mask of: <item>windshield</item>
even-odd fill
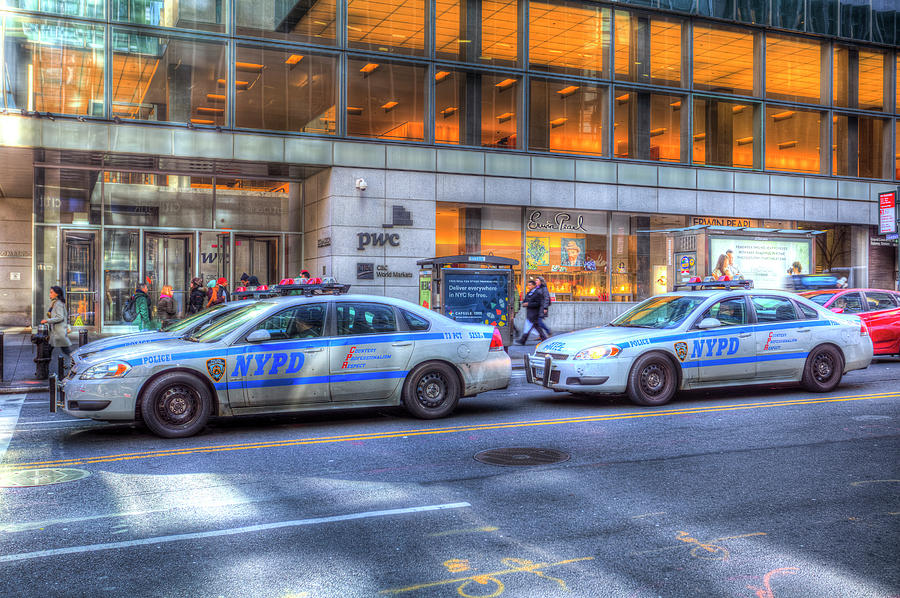
[[[207,343],[216,342],[226,335],[241,327],[254,319],[261,313],[267,310],[274,303],[266,302],[258,302],[233,312],[215,324],[196,336],[189,339],[199,342]]]
[[[802,296],[811,301],[819,305],[824,306],[836,293],[830,292],[825,292],[823,293],[817,293],[813,294],[807,293],[803,293]]]
[[[174,333],[186,331],[198,323],[210,317],[212,313],[220,310],[224,308],[226,304],[219,304],[182,320],[174,322],[160,328],[161,331],[166,332],[174,332]]]
[[[708,298],[706,295],[692,295],[688,296],[664,296],[651,298],[632,308],[611,322],[609,326],[663,329],[674,328],[681,324],[692,312]]]

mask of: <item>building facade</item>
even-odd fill
[[[689,273],[707,275],[730,248],[743,271],[767,286],[778,286],[795,261],[805,272],[831,272],[855,286],[894,287],[897,243],[877,234],[878,193],[897,189],[900,172],[900,66],[897,3],[875,0],[642,0],[611,2],[580,0],[6,0],[0,10],[0,158],[0,325],[29,325],[41,319],[51,284],[67,290],[73,325],[106,331],[125,330],[121,307],[139,281],[172,286],[182,310],[191,277],[238,279],[245,272],[271,283],[304,269],[351,283],[355,290],[419,300],[418,259],[435,256],[488,253],[517,259],[516,282],[543,275],[556,298],[550,325],[562,330],[600,323]]]

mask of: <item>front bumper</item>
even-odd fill
[[[614,394],[625,392],[630,361],[614,358],[598,360],[584,360],[556,359],[550,355],[529,355],[524,355],[526,380],[531,383],[555,390],[581,393]]]
[[[74,417],[110,420],[132,421],[135,417],[135,403],[140,384],[138,380],[125,378],[108,380],[81,380],[71,375],[57,385],[56,396],[50,396],[51,411],[56,411],[55,407]]]

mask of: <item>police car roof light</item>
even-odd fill
[[[724,276],[725,280],[707,281],[690,282],[677,284],[674,285],[673,290],[676,291],[684,289],[693,290],[716,290],[749,289],[753,289],[753,281],[745,279],[735,280],[731,280]]]

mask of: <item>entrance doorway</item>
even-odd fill
[[[97,296],[97,232],[84,230],[63,230],[64,247],[63,258],[64,288],[70,325],[82,327],[95,327],[98,323],[96,318]]]
[[[144,234],[144,246],[145,252],[143,281],[149,279],[153,319],[159,321],[159,317],[155,313],[156,299],[163,286],[170,285],[173,289],[173,297],[179,317],[185,313],[186,302],[189,291],[193,268],[192,250],[193,244],[193,234],[148,233]]]
[[[258,278],[261,284],[274,284],[278,282],[277,273],[277,260],[279,248],[280,236],[261,236],[239,235],[234,236],[234,252],[235,256],[234,269],[234,275],[237,280],[244,273]]]

